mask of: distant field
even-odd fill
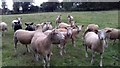
[[[56,17],[60,14],[62,15],[62,20],[63,22],[67,22],[67,15],[69,14],[73,16],[78,25],[84,24],[86,26],[84,27],[85,29],[88,24],[93,23],[97,24],[101,27],[99,28],[111,27],[116,28],[120,28],[120,26],[118,26],[118,11],[101,11],[99,12],[54,12],[40,13],[30,14],[12,15],[3,15],[2,17],[2,21],[6,22],[8,25],[8,32],[6,32],[4,37],[2,39],[2,66],[39,66],[43,64],[41,61],[37,62],[33,62],[33,54],[29,53],[23,55],[24,52],[26,52],[26,47],[23,45],[19,43],[18,42],[18,47],[17,51],[18,55],[17,57],[12,56],[14,55],[13,38],[13,33],[14,33],[11,27],[11,21],[16,18],[18,17],[22,17],[23,27],[24,29],[25,27],[24,23],[26,22],[30,22],[39,23],[46,21],[51,21],[53,24],[54,27],[56,25],[54,21],[55,21]],[[85,50],[83,45],[82,44],[82,33],[85,31],[83,30],[78,37],[77,41],[76,39],[77,45],[77,47],[75,48],[70,44],[72,44],[71,41],[67,41],[70,43],[67,43],[66,52],[67,52],[62,58],[59,54],[59,50],[55,44],[53,47],[53,56],[51,58],[50,65],[55,66],[91,66],[90,62],[91,58],[91,52],[89,49],[89,58],[86,59],[85,56]],[[115,45],[110,45],[114,42],[110,41],[109,43],[109,47],[105,50],[103,61],[103,65],[106,66],[114,66],[115,63],[116,67],[118,65],[120,65],[120,57],[118,62],[114,59],[114,55],[117,56],[119,55],[118,49],[118,45],[120,45],[120,41],[119,43],[117,39]],[[99,54],[96,53],[95,60],[95,64],[92,66],[98,66],[99,64],[100,57]]]

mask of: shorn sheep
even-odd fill
[[[0,31],[4,32],[3,33],[3,35],[5,31],[8,30],[7,25],[5,22],[1,22],[0,25]]]
[[[15,53],[16,53],[17,45],[18,41],[22,44],[26,45],[27,51],[27,52],[31,52],[30,51],[27,45],[31,43],[31,39],[33,38],[35,31],[30,31],[19,29],[21,30],[17,30],[14,34],[13,40],[14,44]]]
[[[27,45],[30,44],[35,32],[42,32],[42,26],[38,26],[40,27],[35,31],[31,31],[20,29],[15,32],[13,37],[14,49],[16,54],[17,45],[18,41],[22,44],[26,45],[27,51],[28,52],[30,52],[30,50],[29,50]]]
[[[76,21],[72,21],[72,23],[68,24],[63,22],[59,23],[58,28],[63,28],[68,27],[77,28],[77,26],[75,22]]]
[[[51,51],[51,45],[55,40],[56,37],[59,37],[60,39],[64,39],[64,36],[61,36],[61,34],[59,34],[59,32],[55,30],[52,31],[52,32],[47,35],[46,35],[42,32],[37,32],[35,33],[33,38],[31,42],[31,45],[33,50],[35,54],[36,60],[38,60],[39,54],[42,58],[43,57],[44,66],[49,66],[50,57],[52,52]]]
[[[45,32],[47,30],[52,30],[53,29],[52,24],[52,22],[44,22],[40,24],[36,24],[35,26],[35,30],[36,30],[40,27],[38,26],[42,26],[42,31]]]
[[[111,40],[115,40],[114,41],[113,45],[117,39],[120,41],[120,29],[112,28],[107,27],[103,29],[107,30],[111,30],[112,31],[107,34],[107,38]]]
[[[72,38],[71,36],[72,42],[72,44],[75,48],[76,46],[76,42],[75,41],[77,37],[81,31],[84,26],[85,25],[79,25],[81,26],[77,26],[77,28],[72,30]]]
[[[45,22],[42,28],[42,30],[43,32],[47,30],[52,30],[53,29],[52,24],[52,22]]]
[[[59,31],[65,38],[63,39],[59,39],[55,38],[57,39],[51,44],[60,44],[58,45],[60,49],[60,55],[63,56],[63,53],[66,53],[65,48],[67,41],[72,35],[72,28],[71,27],[67,27],[65,28],[60,28],[55,30]],[[50,32],[50,30],[48,30],[44,32],[47,36]]]
[[[100,53],[100,58],[101,58],[100,62],[100,66],[102,66],[102,63],[103,55],[106,45],[107,47],[106,38],[106,33],[108,33],[112,31],[110,30],[107,31],[103,30],[98,30],[97,34],[94,32],[90,32],[90,31],[85,34],[85,38],[84,39],[85,45],[86,57],[88,57],[87,50],[87,48],[90,48],[92,52],[92,55],[91,64],[93,64],[95,56],[94,53],[96,52]]]
[[[14,30],[15,23],[13,22],[19,22],[22,27],[22,24],[21,19],[23,19],[19,17],[17,18],[15,19],[17,20],[13,20],[12,23],[12,27]]]

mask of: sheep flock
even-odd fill
[[[67,22],[63,22],[62,17],[62,15],[58,15],[54,20],[55,20],[54,22],[46,21],[42,22],[38,24],[37,24],[33,22],[25,22],[25,25],[23,21],[22,23],[22,18],[19,18],[19,17],[12,21],[11,20],[11,25],[7,25],[4,21],[0,23],[0,30],[2,33],[3,39],[7,34],[7,30],[8,32],[10,28],[7,27],[10,26],[11,26],[13,32],[14,32],[13,36],[13,40],[10,41],[13,41],[13,47],[14,53],[11,53],[16,57],[20,57],[18,49],[19,47],[19,42],[24,48],[24,44],[25,45],[27,53],[30,53],[34,56],[32,56],[34,61],[36,62],[40,60],[40,61],[42,60],[43,61],[43,65],[44,67],[48,67],[52,65],[51,64],[50,61],[55,58],[52,58],[51,60],[51,56],[55,55],[53,49],[54,51],[53,46],[58,46],[56,47],[60,50],[59,51],[58,53],[60,57],[63,57],[67,54],[66,47],[70,46],[66,43],[72,42],[69,44],[74,48],[76,48],[78,44],[76,43],[80,41],[76,40],[79,38],[84,42],[81,42],[84,48],[83,48],[85,53],[84,54],[86,58],[90,58],[88,52],[88,50],[92,54],[91,59],[91,65],[92,65],[96,62],[94,61],[95,57],[95,54],[98,53],[100,58],[99,65],[100,66],[102,67],[104,64],[104,52],[106,52],[106,50],[104,50],[109,48],[109,43],[113,40],[114,42],[113,45],[117,43],[115,41],[120,41],[120,29],[115,28],[111,27],[107,27],[106,25],[102,30],[98,24],[91,23],[93,24],[87,24],[87,26],[86,26],[83,24],[77,25],[79,24],[75,21],[75,17],[74,17],[71,15],[66,16]],[[55,24],[55,26],[52,25]],[[89,50],[87,49],[91,49]],[[89,60],[88,62],[90,62]],[[24,27],[25,26],[27,27]]]

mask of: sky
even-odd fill
[[[13,9],[12,5],[13,7],[13,0],[6,0],[7,3],[6,3],[8,7],[8,9],[12,10]],[[34,0],[35,5],[40,6],[40,4],[44,3],[42,2],[47,2],[49,0]],[[2,3],[1,0],[0,1],[0,8],[3,8],[1,7]],[[60,2],[64,0],[59,0]]]

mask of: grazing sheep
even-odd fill
[[[72,44],[75,48],[76,46],[75,42],[76,44],[75,40],[77,37],[77,36],[80,32],[84,26],[85,25],[80,25],[82,26],[77,26],[77,28],[72,30],[72,38],[71,36],[72,42]]]
[[[13,22],[19,22],[22,27],[22,24],[21,19],[23,19],[19,17],[17,18],[15,19],[17,20],[13,20],[12,23],[12,27],[14,30],[15,23]]]
[[[35,26],[33,24],[35,23],[25,23],[26,27],[25,30],[31,31],[35,31]]]
[[[68,23],[72,23],[70,22],[73,21],[74,17],[73,19],[73,16],[69,15],[67,16],[68,22]]]
[[[114,40],[114,41],[113,45],[115,43],[116,39],[119,39],[120,42],[120,29],[112,28],[107,28],[109,27],[105,28],[105,30],[110,30],[112,31],[107,34],[107,38],[111,39],[109,40]]]
[[[107,31],[103,30],[98,30],[97,34],[94,32],[87,32],[85,35],[84,42],[85,40],[85,47],[86,53],[86,57],[88,57],[87,50],[87,48],[91,49],[92,53],[92,57],[91,64],[93,64],[95,56],[94,53],[96,52],[100,53],[100,58],[101,58],[100,62],[100,66],[102,66],[102,63],[103,55],[106,45],[107,47],[106,38],[106,33],[108,33],[112,31],[110,30]]]
[[[3,35],[5,31],[9,29],[7,29],[7,24],[5,22],[1,22],[0,25],[0,31],[4,32],[3,33]]]
[[[49,64],[51,53],[51,44],[55,41],[56,37],[59,37],[60,39],[64,39],[63,35],[62,37],[60,33],[59,35],[59,32],[55,30],[52,31],[52,32],[47,35],[46,36],[43,32],[39,32],[35,33],[33,38],[31,42],[31,45],[33,50],[35,54],[36,60],[38,60],[38,58],[39,54],[42,58],[43,57],[44,66],[49,66]]]
[[[61,15],[59,15],[56,19],[55,21],[57,25],[58,24],[61,23]]]

